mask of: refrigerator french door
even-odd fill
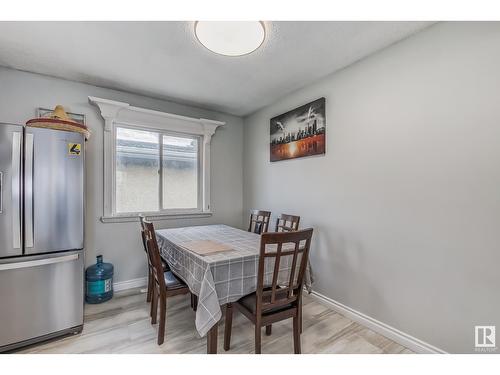
[[[64,334],[81,331],[83,323],[84,171],[84,137],[77,133],[37,128],[27,128],[18,125],[0,124],[0,351],[6,351]]]

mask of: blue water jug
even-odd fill
[[[111,263],[103,263],[103,259],[102,255],[98,255],[96,264],[91,266],[86,269],[86,302],[92,304],[98,304],[107,301],[113,297],[113,280],[114,268]]]

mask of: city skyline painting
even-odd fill
[[[325,98],[323,97],[275,117],[270,120],[270,160],[271,162],[315,155],[325,154],[326,130]]]

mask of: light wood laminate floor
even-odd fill
[[[117,293],[112,300],[101,305],[85,305],[85,325],[81,334],[24,349],[19,353],[206,353],[206,338],[200,338],[194,327],[195,314],[190,307],[190,296],[179,296],[168,300],[165,344],[160,346],[156,345],[157,325],[150,325],[149,304],[145,302],[146,297],[144,292],[138,289],[128,291]],[[303,306],[303,332],[301,336],[303,353],[412,353],[410,350],[361,325],[350,320],[318,302],[312,297],[305,295]],[[223,324],[219,324],[219,353],[250,353],[254,352],[254,329],[252,323],[239,313],[234,312],[231,350],[227,352],[223,351]],[[291,320],[273,324],[273,332],[271,336],[262,335],[262,353],[293,353],[293,341]]]

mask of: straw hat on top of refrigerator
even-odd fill
[[[25,125],[32,127],[48,128],[58,130],[77,132],[82,133],[85,137],[86,140],[88,140],[90,136],[90,132],[86,125],[80,123],[70,118],[61,105],[57,105],[53,112],[49,115],[45,117],[36,118],[28,120]]]

